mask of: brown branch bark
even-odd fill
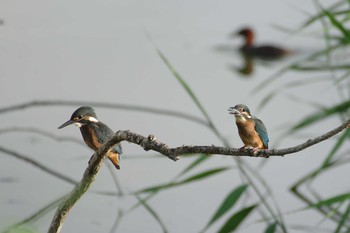
[[[111,140],[115,140],[115,142],[126,141],[137,144],[141,146],[146,150],[153,150],[158,152],[162,154],[175,161],[178,159],[178,156],[185,154],[201,153],[204,154],[216,154],[232,156],[249,156],[262,157],[277,156],[281,156],[298,152],[323,141],[337,134],[350,126],[350,120],[348,120],[336,128],[320,136],[310,139],[303,143],[296,146],[283,149],[278,149],[262,150],[257,152],[259,153],[254,153],[252,149],[247,148],[242,150],[241,149],[224,147],[210,146],[183,146],[172,148],[161,142],[157,141],[153,135],[149,135],[147,138],[129,131],[118,131],[115,135]]]
[[[119,131],[103,145],[101,149],[94,154],[89,161],[89,165],[85,171],[82,179],[71,192],[62,202],[59,206],[52,221],[48,231],[50,233],[59,233],[65,220],[73,206],[88,189],[94,180],[108,151],[117,143],[123,141],[127,141],[141,146],[146,150],[154,150],[166,156],[170,159],[175,161],[178,160],[180,155],[197,153],[208,154],[217,154],[231,156],[254,156],[258,157],[281,156],[298,152],[323,141],[339,133],[345,129],[350,127],[350,120],[348,120],[336,128],[320,136],[316,137],[296,146],[283,149],[260,150],[258,154],[254,153],[252,149],[247,149],[241,150],[236,148],[218,147],[213,145],[211,146],[184,146],[172,148],[156,139],[152,134],[147,137],[128,131]]]
[[[78,183],[68,196],[61,202],[53,218],[49,228],[48,233],[53,233],[60,232],[63,226],[63,224],[70,211],[75,204],[88,189],[95,179],[98,172],[104,159],[105,159],[107,152],[113,147],[115,143],[113,145],[110,139],[109,141],[104,144],[101,149],[92,156],[89,162],[89,166],[85,170],[82,180]]]

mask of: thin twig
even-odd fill
[[[204,120],[198,117],[191,115],[187,113],[167,109],[163,109],[151,107],[147,107],[139,105],[124,104],[99,102],[85,101],[75,101],[53,100],[39,100],[37,101],[32,101],[26,102],[19,104],[6,107],[0,108],[0,114],[10,113],[13,112],[35,107],[56,106],[85,106],[83,105],[98,107],[123,110],[132,111],[137,111],[144,112],[152,114],[163,115],[184,119],[203,125],[207,127],[211,126]]]
[[[0,146],[0,152],[16,157],[16,158],[26,162],[38,168],[43,171],[48,173],[56,177],[74,185],[76,185],[78,182],[72,179],[71,178],[60,173],[51,169],[37,161],[34,160],[29,157],[19,153]]]

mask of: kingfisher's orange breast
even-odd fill
[[[245,146],[251,146],[255,148],[257,148],[266,149],[258,133],[255,129],[255,125],[254,121],[250,120],[247,120],[243,122],[236,122],[238,129],[239,135]]]
[[[81,131],[83,138],[85,142],[92,150],[97,151],[102,145],[98,139],[96,135],[96,133],[93,128],[87,126],[83,126],[79,129],[81,129]]]

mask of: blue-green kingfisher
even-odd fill
[[[228,109],[229,113],[235,116],[236,123],[238,130],[239,135],[244,144],[242,148],[248,147],[252,147],[254,151],[261,149],[268,149],[268,145],[269,139],[268,134],[266,128],[261,120],[251,115],[249,108],[245,105],[239,104],[235,106]]]
[[[74,112],[69,120],[57,128],[60,129],[72,124],[79,126],[82,136],[85,142],[92,150],[97,151],[102,145],[105,142],[114,135],[113,130],[103,123],[97,119],[97,116],[93,108],[88,106],[84,106],[79,108]],[[107,157],[113,164],[117,169],[120,169],[120,156],[122,152],[121,146],[119,143],[114,146],[114,148],[108,152]]]

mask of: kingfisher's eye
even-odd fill
[[[241,111],[244,112],[245,112],[245,109],[241,108]]]
[[[76,117],[75,116],[74,120],[81,120],[83,117],[84,116],[80,115]]]

